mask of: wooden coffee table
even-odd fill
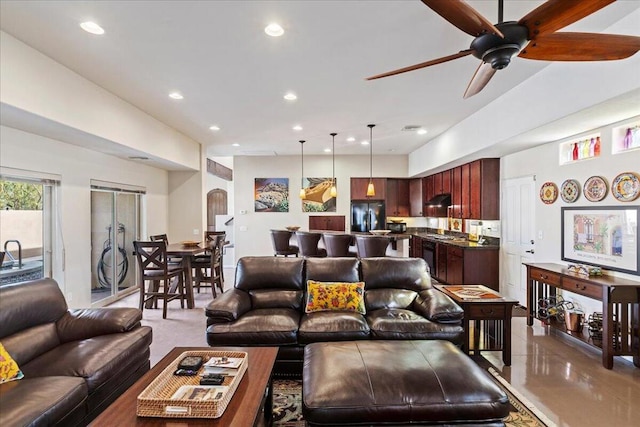
[[[172,350],[148,372],[135,383],[89,425],[110,427],[115,426],[203,426],[244,427],[270,425],[271,421],[272,398],[271,375],[278,350],[277,347],[177,347]],[[136,416],[137,397],[164,369],[185,351],[201,351],[204,350],[219,350],[242,351],[248,353],[248,368],[222,417],[213,419],[140,417]]]
[[[481,285],[434,285],[434,287],[452,298],[464,311],[464,318],[463,322],[464,334],[463,351],[477,355],[484,350],[502,350],[504,365],[511,366],[511,331],[512,309],[514,305],[518,304],[518,301],[504,297],[497,292]],[[468,288],[471,293],[479,287],[485,289],[486,293],[481,297],[463,297],[455,290]],[[480,348],[480,336],[482,332],[484,348]],[[470,344],[470,335],[472,329],[473,331],[473,340]],[[473,328],[469,323],[473,321]]]

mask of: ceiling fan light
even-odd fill
[[[500,70],[506,68],[509,64],[513,56],[517,54],[520,50],[520,46],[516,44],[507,44],[490,49],[485,52],[482,58],[483,62],[490,63],[493,69]]]

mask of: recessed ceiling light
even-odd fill
[[[354,142],[356,140],[355,137],[349,137],[345,140],[349,142]]]
[[[233,143],[232,146],[234,147],[238,147],[241,145],[238,143]]]
[[[361,145],[369,145],[369,141],[365,140],[364,139],[361,143]]]
[[[169,94],[169,97],[176,100],[182,100],[184,98],[183,95],[178,92],[173,92]]]
[[[80,25],[82,29],[89,33],[96,35],[102,35],[106,32],[105,31],[101,26],[94,22],[90,21],[85,21],[87,22],[82,22]]]
[[[278,37],[284,34],[284,30],[279,24],[275,23],[270,23],[272,24],[267,25],[264,30],[267,35],[274,37]]]
[[[331,149],[329,148],[325,148],[324,151],[326,153],[330,153],[331,151]]]
[[[284,95],[284,99],[287,100],[292,101],[297,99],[297,97],[294,93],[290,92],[289,92]]]
[[[300,125],[295,125],[291,128],[295,131],[299,131],[303,130],[303,127]]]
[[[421,128],[417,130],[417,134],[422,135],[424,135],[428,133],[427,129]]]
[[[210,130],[215,131],[219,131],[221,128],[220,127],[216,125],[213,125],[209,127]]]

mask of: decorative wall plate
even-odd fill
[[[603,200],[606,196],[608,191],[608,187],[605,178],[598,176],[593,176],[588,178],[584,185],[583,190],[586,199],[593,202],[597,202]]]
[[[574,179],[566,179],[561,186],[560,193],[562,200],[567,203],[573,203],[579,198],[580,194],[580,185],[578,181]]]
[[[556,200],[558,196],[558,189],[555,183],[551,182],[545,182],[542,186],[540,190],[540,198],[544,204],[553,204]]]
[[[613,181],[611,187],[611,192],[616,199],[620,201],[627,202],[635,200],[640,193],[640,179],[634,172],[626,172],[618,175]]]

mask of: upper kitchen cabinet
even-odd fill
[[[370,197],[366,195],[369,178],[351,178],[351,184],[350,188],[351,192],[351,200],[386,200],[386,178],[374,178],[372,179],[375,189],[375,196]]]
[[[409,203],[409,179],[399,179],[387,178],[386,207],[386,214],[389,216],[394,216],[407,217],[410,215],[409,210],[410,210]]]
[[[469,206],[469,214],[464,218],[491,220],[500,220],[500,208],[499,204],[500,194],[500,158],[487,158],[475,161],[470,164],[469,174],[470,189],[468,194]]]
[[[409,180],[409,197],[410,211],[409,215],[412,217],[419,217],[425,215],[425,208],[423,196],[423,178],[415,178]]]

